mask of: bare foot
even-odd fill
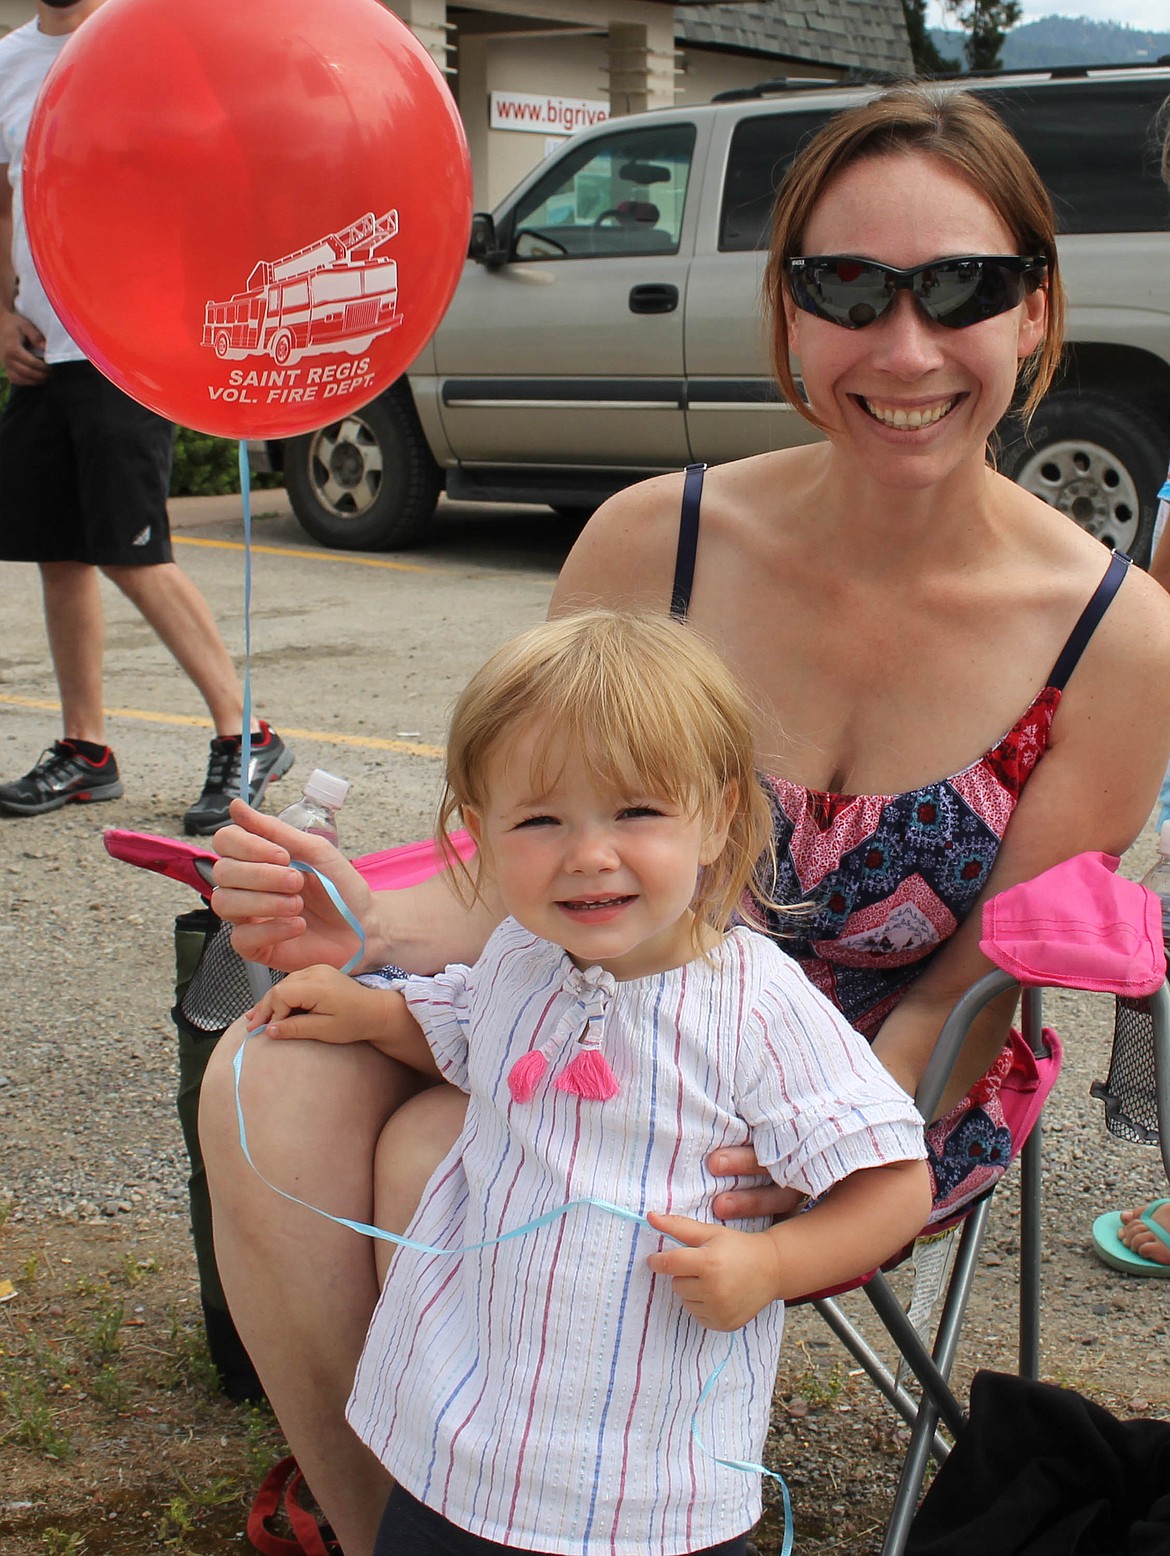
[[[1121,1226],[1118,1232],[1119,1240],[1137,1254],[1155,1263],[1170,1265],[1170,1246],[1150,1230],[1149,1222],[1155,1222],[1166,1234],[1170,1236],[1170,1203],[1164,1202],[1154,1211],[1150,1205],[1121,1211]]]

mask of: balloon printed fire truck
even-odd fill
[[[355,354],[367,349],[373,339],[399,325],[397,261],[374,257],[374,251],[399,233],[398,212],[392,210],[377,218],[371,211],[350,225],[282,258],[257,262],[248,278],[246,289],[224,302],[207,302],[201,344],[212,348],[220,359],[238,359],[267,353],[279,367],[302,356],[342,350]]]

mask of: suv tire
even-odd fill
[[[431,522],[442,483],[441,473],[427,446],[408,388],[401,381],[375,400],[322,429],[287,441],[284,456],[285,480],[292,508],[305,530],[325,547],[360,550],[399,550],[419,542]]]
[[[1026,433],[1017,421],[1005,428],[1003,453],[999,462],[1002,472],[1065,513],[1107,546],[1127,552],[1140,566],[1148,563],[1159,488],[1165,478],[1165,460],[1170,447],[1170,428],[1164,428],[1146,412],[1130,404],[1092,392],[1057,391],[1041,403]]]

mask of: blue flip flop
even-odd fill
[[[1170,1278],[1170,1264],[1157,1263],[1135,1252],[1120,1240],[1119,1233],[1122,1224],[1120,1212],[1103,1213],[1095,1219],[1092,1229],[1092,1239],[1095,1252],[1108,1265],[1125,1273],[1142,1277]],[[1170,1233],[1156,1222],[1147,1219],[1146,1224],[1163,1243],[1170,1247]],[[1148,1202],[1148,1209],[1156,1210],[1170,1203],[1169,1199],[1155,1199]]]

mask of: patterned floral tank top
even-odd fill
[[[760,775],[772,805],[777,862],[776,901],[811,904],[803,917],[763,912],[753,902],[748,919],[774,935],[810,978],[858,1030],[871,1039],[933,953],[950,938],[972,909],[982,891],[1023,788],[1047,749],[1052,724],[1067,680],[1127,572],[1130,558],[1115,552],[1101,582],[1072,631],[1044,687],[1002,740],[961,772],[903,794],[852,795],[817,792],[775,775]],[[671,613],[684,618],[689,604],[697,544],[703,465],[687,469]]]

